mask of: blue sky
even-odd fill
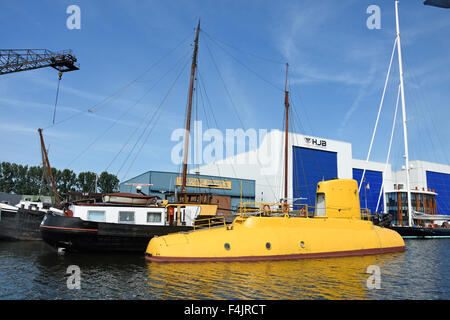
[[[56,117],[57,122],[76,116],[51,127],[58,75],[54,69],[48,68],[5,75],[0,78],[0,146],[2,151],[0,160],[32,165],[40,164],[40,148],[37,128],[43,128],[52,166],[60,169],[69,168],[77,172],[86,171],[119,173],[119,179],[129,178],[148,170],[179,170],[171,161],[171,150],[176,143],[170,140],[172,130],[184,126],[189,72],[189,57],[197,19],[201,18],[199,70],[216,121],[209,117],[209,125],[223,131],[228,128],[282,129],[285,62],[290,63],[289,78],[292,105],[298,115],[296,132],[353,143],[353,158],[365,159],[377,113],[395,34],[394,1],[388,1],[177,1],[19,1],[0,2],[0,27],[3,48],[43,48],[54,50],[72,49],[82,68],[78,71],[65,73],[62,78]],[[449,164],[450,72],[450,10],[424,6],[421,1],[404,0],[399,3],[411,159],[434,161]],[[397,60],[395,60],[371,160],[385,162],[398,80]],[[145,141],[146,133],[132,152],[132,147],[151,117],[158,118],[156,110],[179,74],[180,75],[163,106],[161,115]],[[81,8],[81,30],[68,30],[66,8],[74,3]],[[381,10],[381,30],[369,30],[366,25],[368,5],[377,4]],[[401,127],[397,127],[397,133],[392,154],[394,169],[402,163]],[[206,124],[203,108],[200,101],[192,116]],[[126,87],[130,83],[159,61],[160,65]],[[113,95],[126,86],[121,95]],[[112,102],[102,102],[112,96]],[[93,107],[94,113],[85,112]]]

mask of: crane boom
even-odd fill
[[[11,73],[47,67],[52,67],[61,72],[65,72],[79,70],[79,66],[76,62],[77,60],[70,50],[55,52],[45,49],[0,49],[0,75]]]

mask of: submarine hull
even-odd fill
[[[405,250],[405,245],[401,236],[395,231],[373,225],[370,221],[351,219],[326,218],[274,217],[238,217],[231,226],[199,230],[194,232],[180,233],[154,238],[149,243],[146,253],[146,260],[156,262],[185,262],[208,261],[229,261],[280,260],[356,256],[401,252]]]

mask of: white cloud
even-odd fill
[[[342,137],[343,130],[347,126],[348,122],[352,117],[355,112],[359,109],[360,105],[363,100],[367,95],[368,94],[369,86],[373,81],[375,77],[376,71],[377,70],[376,65],[373,64],[370,69],[368,75],[367,79],[360,88],[352,104],[345,114],[344,119],[341,124],[338,130],[338,134]]]

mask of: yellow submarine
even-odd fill
[[[283,260],[370,255],[405,251],[405,242],[396,231],[374,225],[360,207],[357,181],[349,179],[334,179],[319,182],[317,186],[315,211],[310,213],[306,205],[299,210],[294,210],[294,206],[285,204],[262,204],[253,211],[245,209],[245,205],[241,206],[241,214],[229,225],[215,226],[187,232],[181,232],[153,238],[149,242],[145,256],[148,261],[157,262],[233,261],[272,260]]]

